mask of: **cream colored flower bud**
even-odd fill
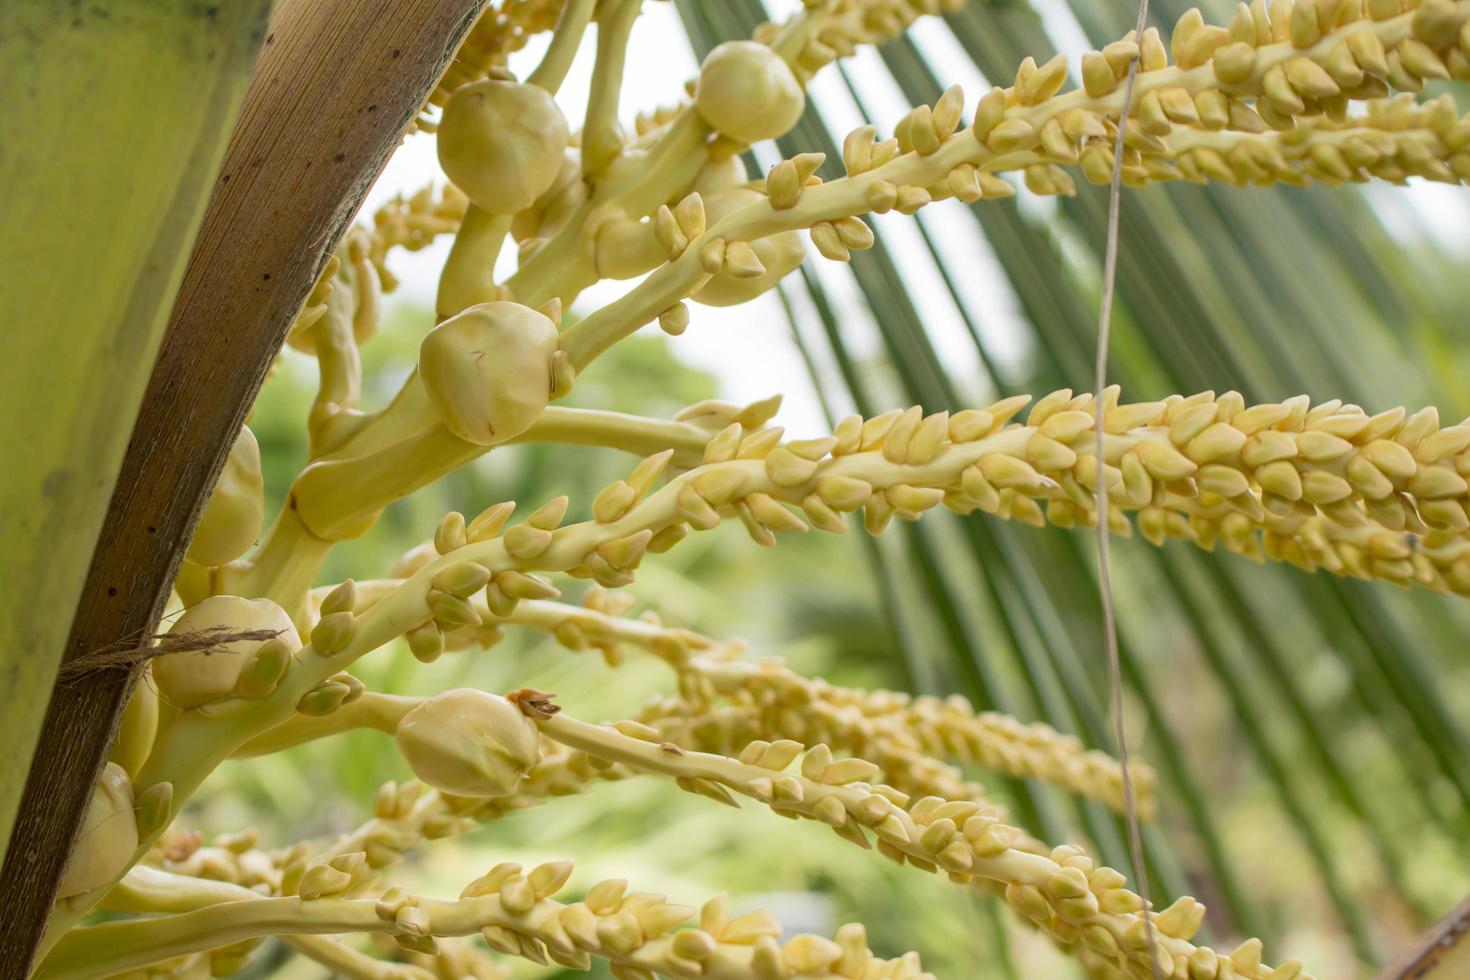
[[[250,658],[266,639],[229,642],[209,650],[166,654],[152,660],[152,672],[160,695],[171,703],[185,709],[232,696],[239,675]],[[301,646],[299,635],[284,609],[267,599],[252,600],[234,596],[221,595],[208,598],[187,609],[170,629],[171,637],[220,627],[234,631],[259,630],[278,631],[279,635],[294,650]]]
[[[250,428],[242,426],[216,484],[209,497],[186,554],[188,560],[198,565],[212,566],[224,564],[242,556],[258,539],[263,526],[264,512],[263,478],[258,444]]]
[[[580,148],[570,146],[563,154],[559,171],[550,185],[531,205],[515,214],[511,227],[512,236],[517,242],[536,237],[550,237],[560,230],[588,197],[589,187],[582,178]]]
[[[787,132],[798,120],[804,108],[805,99],[800,83],[784,60],[770,48],[753,40],[723,42],[708,53],[702,65],[695,96],[697,109],[707,122],[719,132],[745,143],[774,138]]]
[[[772,288],[779,280],[799,266],[805,256],[805,247],[798,231],[786,231],[749,243],[766,270],[761,275],[748,278],[737,277],[726,271],[720,272],[690,298],[694,301],[708,306],[731,306],[746,302]],[[733,188],[704,198],[707,227],[712,226],[734,210],[763,199],[763,195],[750,188]]]
[[[536,724],[515,705],[503,697],[474,689],[454,689],[428,699],[408,712],[397,725],[396,738],[400,751],[415,775],[430,786],[455,795],[476,798],[502,797],[513,793],[538,758],[539,734]]]
[[[705,164],[696,176],[690,190],[707,198],[712,195],[747,182],[749,178],[742,158],[738,155],[732,155],[718,162],[712,161]],[[671,206],[678,202],[669,202]]]
[[[552,358],[558,347],[558,332],[552,321],[540,312],[510,301],[476,305],[438,325],[426,335],[420,347],[419,375],[433,405],[447,428],[456,436],[481,446],[503,443],[524,431],[542,414],[550,399],[553,379]]]
[[[156,735],[159,716],[158,695],[149,670],[146,666],[143,673],[135,682],[107,759],[121,766],[130,777],[138,774],[149,755]]]
[[[538,86],[488,79],[457,88],[445,107],[437,136],[438,158],[445,173],[477,207],[492,213],[511,214],[528,207],[555,182],[569,138],[568,123],[550,94]]]
[[[109,761],[98,778],[74,848],[63,875],[58,892],[60,897],[65,898],[103,887],[122,874],[128,867],[139,844],[138,830],[134,813],[134,795],[129,777],[121,766]]]

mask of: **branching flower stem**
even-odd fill
[[[173,873],[145,865],[137,865],[108,894],[99,907],[106,910],[141,915],[177,914],[225,904],[261,899],[261,894],[239,885]],[[432,980],[432,973],[404,964],[389,964],[365,955],[338,941],[319,935],[289,935],[282,938],[292,947],[350,980]]]
[[[421,898],[393,888],[375,900],[337,897],[251,897],[157,918],[108,923],[73,930],[48,957],[37,976],[49,980],[91,980],[175,957],[278,934],[307,937],[348,932],[386,934],[414,948],[432,947],[433,938],[482,934],[492,948],[545,963],[549,956],[561,965],[587,970],[589,954],[632,968],[681,980],[765,980],[773,975],[825,980],[862,977],[867,969],[889,970],[885,975],[924,979],[913,953],[892,965],[874,959],[861,926],[843,926],[835,942],[813,936],[797,936],[781,946],[779,924],[764,910],[727,920],[722,897],[704,905],[697,928],[668,932],[693,915],[695,910],[666,903],[661,895],[625,894],[626,881],[604,881],[589,891],[584,902],[564,904],[551,899],[571,874],[571,862],[552,862],[521,876],[519,865],[501,864],[468,886],[455,902]]]
[[[756,799],[778,811],[824,822],[855,843],[870,847],[864,828],[874,833],[884,854],[926,869],[942,869],[964,884],[977,877],[1005,884],[1010,904],[1067,945],[1081,939],[1091,951],[1113,960],[1116,967],[1148,966],[1151,949],[1172,975],[1176,958],[1217,963],[1222,954],[1189,943],[1204,909],[1189,898],[1151,917],[1154,933],[1151,941],[1139,898],[1121,887],[1124,878],[1110,869],[1062,864],[1050,857],[1010,847],[1015,830],[979,813],[976,803],[928,798],[912,804],[902,793],[864,783],[879,767],[857,758],[832,762],[830,753],[816,757],[808,753],[796,775],[784,772],[802,750],[796,743],[754,743],[738,760],[651,743],[607,727],[588,724],[559,713],[536,719],[543,732],[560,743],[598,757],[677,778],[685,789],[737,806],[726,790]],[[1270,976],[1249,960],[1256,947],[1240,951],[1237,975],[1250,978]]]
[[[413,375],[386,412],[369,418],[343,450],[325,456],[307,468],[294,484],[290,497],[299,505],[285,507],[267,533],[264,545],[252,560],[220,568],[214,587],[219,592],[270,597],[288,609],[296,608],[337,540],[364,532],[388,504],[402,498],[494,448],[466,442],[447,432],[429,408]],[[600,410],[550,406],[529,430],[514,439],[513,443],[553,443],[610,447],[642,456],[673,448],[677,466],[697,463],[712,433],[696,425]],[[417,413],[423,427],[398,442],[375,438],[377,433],[402,430],[406,413]],[[317,524],[307,525],[312,516],[318,516]],[[417,409],[391,407],[418,405]]]
[[[539,86],[554,95],[558,91],[568,72],[597,5],[597,0],[569,0],[565,6],[553,34],[551,42],[537,67],[527,78],[527,83]]]

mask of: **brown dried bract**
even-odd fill
[[[524,713],[533,719],[544,720],[556,715],[562,709],[551,700],[557,695],[530,688],[522,688],[507,694],[506,699],[516,706]]]

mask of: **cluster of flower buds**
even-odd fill
[[[708,441],[703,464],[675,478],[640,506],[667,460],[654,456],[597,496],[594,522],[553,531],[525,526],[506,543],[508,555],[529,567],[560,568],[611,587],[627,584],[643,553],[669,548],[689,531],[713,528],[726,516],[738,517],[756,542],[770,546],[779,532],[846,529],[842,514],[861,510],[866,529],[877,534],[895,515],[910,520],[941,503],[966,514],[974,509],[1028,523],[1095,526],[1098,479],[1109,481],[1110,528],[1131,534],[1126,512],[1136,512],[1140,532],[1156,544],[1173,537],[1340,574],[1470,594],[1470,482],[1470,424],[1441,427],[1433,407],[1410,415],[1399,407],[1373,415],[1334,400],[1313,407],[1305,396],[1249,407],[1235,392],[1172,396],[1156,402],[1119,404],[1112,388],[1104,408],[1105,460],[1099,469],[1093,445],[1093,396],[1061,389],[1039,400],[1021,425],[1012,421],[1031,398],[1014,396],[981,410],[926,415],[917,407],[869,418],[848,417],[828,437],[784,442],[779,427],[750,431],[733,423]]]
[[[836,759],[826,744],[807,747],[789,740],[751,742],[736,760],[656,743],[656,731],[643,738],[614,727],[588,725],[559,714],[537,722],[552,739],[604,758],[670,775],[686,790],[734,805],[732,792],[761,801],[781,815],[826,823],[841,837],[865,848],[875,847],[887,858],[932,873],[942,872],[957,883],[999,883],[1007,901],[1020,914],[1066,946],[1086,946],[1089,960],[1138,980],[1154,976],[1151,954],[1161,977],[1191,978],[1230,976],[1258,980],[1305,977],[1299,961],[1292,960],[1272,968],[1262,964],[1260,941],[1249,940],[1227,955],[1189,941],[1203,923],[1204,906],[1187,896],[1145,919],[1143,898],[1126,888],[1123,874],[1097,864],[1078,847],[1065,845],[1037,854],[1028,835],[1002,821],[1000,811],[981,803],[932,796],[915,799],[893,787],[870,781],[880,772],[878,765],[860,758]]]
[[[805,16],[797,15],[783,24],[767,23],[758,26],[753,35],[756,41],[782,47],[783,34],[799,38],[799,46],[791,60],[793,69],[804,84],[818,71],[837,58],[851,56],[859,45],[880,43],[899,36],[921,16],[958,11],[964,0],[838,0],[831,2],[805,2]]]
[[[150,849],[142,864],[174,874],[240,886],[260,895],[281,895],[288,877],[298,882],[310,856],[310,845],[303,841],[279,853],[261,849],[258,832],[252,828],[229,834],[218,835],[207,843],[198,832],[172,826]]]
[[[471,28],[429,97],[425,108],[415,120],[415,129],[435,133],[438,120],[429,114],[429,107],[442,108],[459,88],[483,79],[504,67],[509,55],[523,48],[532,36],[549,31],[555,27],[567,0],[493,0]]]
[[[573,870],[571,861],[545,863],[525,873],[520,865],[508,862],[496,866],[464,889],[460,903],[485,903],[490,922],[480,931],[493,950],[574,969],[589,969],[591,956],[607,959],[619,980],[651,980],[655,975],[676,978],[723,977],[742,980],[775,980],[779,978],[849,978],[882,977],[897,980],[923,980],[932,976],[921,971],[916,953],[890,961],[879,960],[867,947],[865,929],[856,923],[841,927],[833,940],[802,934],[782,942],[780,926],[770,912],[761,909],[731,918],[723,895],[706,903],[697,913],[697,925],[678,928],[696,915],[695,909],[668,903],[662,895],[628,891],[628,882],[614,878],[592,885],[583,900],[563,905],[550,898],[564,887]],[[380,914],[391,909],[396,921],[411,904],[395,905],[400,897],[391,893],[379,902]]]
[[[397,247],[413,253],[426,248],[442,235],[451,234],[459,227],[469,202],[465,194],[451,183],[440,185],[430,183],[406,198],[399,196],[383,205],[374,212],[370,234],[369,256],[376,270],[384,292],[393,292],[399,281],[387,267],[387,256]]]
[[[977,713],[964,697],[915,697],[899,692],[838,687],[822,680],[803,678],[775,659],[758,662],[712,662],[696,656],[682,669],[680,686],[686,697],[655,701],[637,717],[682,746],[727,753],[756,738],[793,740],[805,744],[826,743],[836,750],[878,762],[887,782],[907,791],[958,798],[979,797],[979,788],[963,782],[956,770],[935,760],[949,759],[1024,778],[1035,778],[1123,811],[1122,772],[1118,762],[1106,753],[1086,750],[1079,740],[1041,723],[1026,725],[1007,715],[991,712]],[[1151,768],[1132,766],[1139,810],[1147,817],[1153,812],[1156,778]],[[722,711],[712,703],[717,696],[729,699],[728,709]]]
[[[704,705],[687,702],[680,698],[659,698],[645,705],[632,719],[662,739],[688,750],[729,754],[752,741],[789,739],[811,744],[822,741],[846,753],[870,760],[881,767],[881,779],[904,793],[988,802],[984,787],[969,780],[956,766],[913,750],[906,739],[892,739],[873,733],[864,739],[861,727],[849,726],[842,732],[832,731],[825,739],[817,734],[817,726],[784,727],[772,721],[745,698],[734,698],[730,704]],[[816,707],[816,714],[826,714],[822,706]]]
[[[1238,186],[1281,183],[1301,186],[1313,181],[1330,186],[1373,179],[1402,183],[1412,176],[1453,184],[1470,178],[1470,154],[1458,152],[1470,144],[1470,119],[1456,117],[1454,104],[1447,95],[1431,103],[1416,103],[1411,95],[1403,95],[1365,103],[1365,114],[1340,121],[1325,117],[1302,121],[1290,132],[1243,133],[1232,131],[1182,133],[1171,139],[1168,154],[1154,154],[1142,158],[1149,180],[1217,181]],[[1095,169],[1086,176],[1100,182],[1105,174]]]
[[[977,104],[972,125],[960,132],[964,95],[952,87],[933,105],[916,106],[881,142],[872,126],[856,128],[844,141],[844,160],[849,178],[872,173],[857,192],[824,195],[807,209],[831,212],[849,199],[848,215],[864,210],[912,212],[933,200],[1003,198],[1015,192],[997,173],[1017,171],[1035,194],[1072,194],[1076,188],[1065,166],[1077,166],[1092,182],[1107,183],[1111,176],[1122,82],[1133,59],[1139,59],[1137,92],[1124,137],[1123,179],[1134,187],[1155,180],[1221,181],[1233,184],[1316,181],[1332,184],[1376,178],[1398,183],[1413,175],[1455,184],[1470,175],[1470,121],[1459,117],[1451,101],[1441,100],[1420,109],[1384,96],[1421,91],[1426,80],[1470,76],[1466,25],[1470,10],[1452,0],[1417,3],[1308,0],[1240,4],[1229,27],[1206,25],[1196,9],[1183,16],[1171,35],[1172,53],[1154,27],[1082,57],[1082,89],[1062,92],[1068,77],[1067,57],[1059,55],[1042,65],[1026,58],[1009,88],[993,88]],[[1367,102],[1366,114],[1347,114],[1352,100]]]

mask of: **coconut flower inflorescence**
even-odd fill
[[[239,968],[245,947],[271,933],[337,972],[383,975],[367,952],[308,933],[363,931],[363,918],[447,976],[484,975],[457,939],[476,933],[496,952],[583,970],[600,956],[622,977],[924,977],[914,954],[883,963],[867,949],[860,927],[783,942],[769,912],[727,919],[720,899],[701,910],[698,928],[674,928],[694,913],[604,881],[575,903],[552,902],[571,864],[497,865],[451,902],[419,901],[380,876],[418,844],[600,781],[640,774],[726,804],[742,795],[898,862],[1002,892],[1013,909],[1077,956],[1091,976],[1302,979],[1298,961],[1267,966],[1254,939],[1225,954],[1192,943],[1204,908],[1187,897],[1145,919],[1126,878],[1072,846],[1048,847],[1010,819],[961,764],[1024,777],[1125,810],[1122,766],[1060,731],[944,700],[834,687],[645,616],[625,618],[635,571],[691,534],[736,521],[768,548],[790,531],[882,530],[938,507],[1037,525],[1106,526],[1159,543],[1176,538],[1313,570],[1470,595],[1470,421],[1442,427],[1434,410],[1378,412],[1300,397],[1254,406],[1232,391],[1133,404],[1060,390],[1037,401],[1014,395],[977,410],[927,406],[846,418],[816,438],[788,439],[771,423],[779,398],[744,406],[705,401],[665,420],[552,405],[612,346],[654,321],[675,337],[690,327],[689,303],[730,306],[766,293],[814,252],[837,262],[877,243],[867,215],[914,212],[951,197],[968,204],[1015,195],[1011,172],[1034,194],[1073,193],[1073,176],[1109,183],[1124,83],[1138,60],[1121,172],[1131,187],[1177,178],[1242,184],[1470,179],[1470,126],[1447,97],[1415,101],[1426,80],[1470,76],[1470,0],[1253,3],[1222,28],[1190,11],[1167,46],[1156,28],[1084,55],[1074,91],[1067,57],[1025,62],[974,103],[956,85],[880,131],[861,125],[841,141],[841,160],[798,151],[750,179],[743,151],[789,132],[805,109],[804,84],[829,61],[892,36],[952,0],[808,2],[792,21],[713,48],[686,95],[623,126],[616,93],[639,0],[521,0],[494,5],[459,51],[421,119],[450,182],[392,202],[336,248],[287,339],[318,364],[322,386],[308,416],[308,461],[258,549],[264,483],[253,435],[242,429],[175,587],[187,608],[163,645],[129,706],[64,885],[50,974],[123,975],[162,959],[199,975]],[[369,822],[336,840],[265,852],[239,836],[196,849],[187,832],[157,836],[220,759],[253,757],[359,727],[389,732],[416,779],[380,790]],[[628,647],[672,666],[678,693],[621,722],[587,726],[537,691],[452,690],[427,698],[389,697],[350,672],[354,661],[403,639],[421,662],[516,631],[543,630],[572,650],[595,648],[615,667]],[[535,444],[560,466],[589,445],[642,458],[587,502],[557,496],[514,521],[515,501],[477,501],[478,516],[452,512],[386,576],[314,587],[335,543],[366,532],[390,504],[508,441]],[[374,337],[394,250],[419,250],[454,235],[414,371],[384,406],[366,406],[359,346]],[[595,21],[594,88],[580,132],[572,133],[554,96]],[[140,850],[147,865],[106,907],[136,920],[80,927],[80,921]],[[557,34],[537,70],[515,82],[503,56],[554,25]],[[605,279],[637,280],[614,302],[586,303]],[[565,578],[595,581],[578,605],[560,598]],[[1146,820],[1156,780],[1132,764]],[[160,875],[204,905],[185,912]],[[563,332],[559,309],[585,303]]]

